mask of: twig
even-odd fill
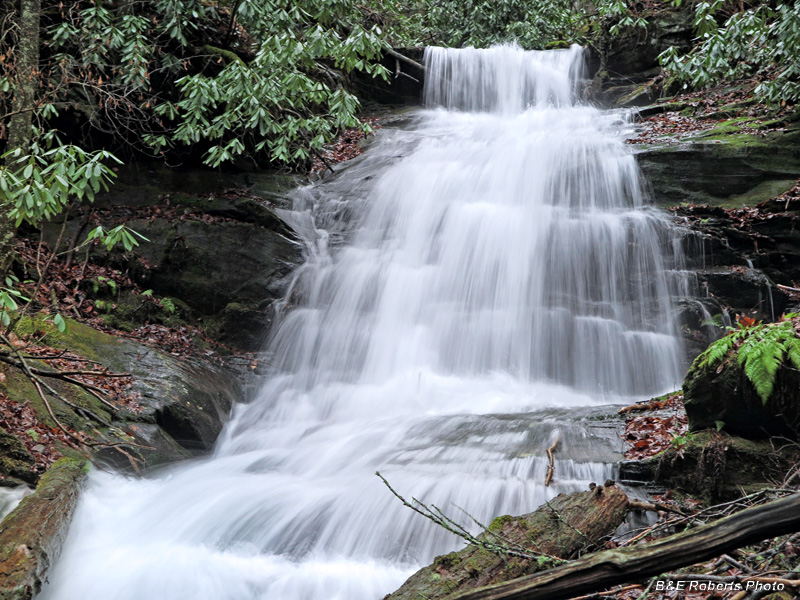
[[[626,586],[614,588],[614,589],[605,591],[576,597],[571,600],[589,600],[593,598],[599,597],[610,596],[640,588],[642,587],[641,584],[634,584]],[[644,595],[638,597],[641,599]]]
[[[54,413],[52,408],[43,391],[39,382],[35,379],[31,379],[32,382],[40,398],[43,402],[50,417],[64,434],[75,440],[81,445],[85,442],[79,438],[79,437],[68,430],[58,419]]]
[[[557,446],[560,440],[560,434],[557,433],[554,440],[551,445],[547,448],[546,453],[548,457],[549,461],[549,465],[547,471],[545,481],[545,486],[548,488],[551,482],[554,471],[554,458],[553,453]]]
[[[638,500],[629,500],[629,507],[633,509],[638,509],[647,511],[658,512],[658,511],[675,513],[685,517],[689,515],[677,508],[659,502],[651,503]]]
[[[105,366],[100,362],[71,355],[67,356],[69,353],[66,349],[57,354],[47,355],[40,355],[36,356],[30,355],[23,357],[27,360],[56,360],[61,359],[72,362],[79,362],[101,366]]]
[[[754,570],[742,563],[736,560],[727,554],[723,554],[721,558],[732,566],[740,570],[745,573],[752,574],[754,573]]]
[[[66,380],[85,389],[85,391],[92,395],[96,398],[102,403],[112,410],[112,416],[119,411],[119,407],[116,406],[104,398],[102,394],[98,392],[96,387],[88,384],[84,384],[80,381],[68,378]]]
[[[524,549],[522,551],[515,549],[520,547],[516,544],[496,543],[478,538],[473,535],[462,526],[448,517],[436,505],[431,508],[415,498],[410,502],[393,489],[389,483],[380,473],[376,471],[376,475],[380,478],[393,495],[400,500],[402,504],[448,531],[464,539],[468,544],[482,548],[502,558],[506,556],[512,556],[530,560],[535,560],[540,557],[545,557],[559,563],[567,562],[557,557],[545,554],[536,554],[528,552]],[[493,532],[489,532],[506,543],[505,539]]]
[[[638,596],[636,600],[646,600],[646,599],[654,584],[659,578],[657,577],[653,577],[655,578],[652,578],[643,592],[640,596]]]
[[[130,377],[130,373],[118,373],[107,371],[86,371],[82,370],[72,371],[48,371],[31,367],[30,370],[34,374],[46,377],[61,379],[71,376],[85,376],[106,377],[115,378]],[[10,354],[0,354],[0,362],[5,362],[13,366],[21,367],[22,358],[14,359]]]

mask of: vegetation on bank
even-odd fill
[[[700,87],[746,76],[758,76],[757,98],[779,105],[797,101],[800,72],[800,8],[794,3],[684,2],[680,0],[652,0],[643,4],[614,0],[585,4],[559,0],[508,2],[432,0],[306,1],[203,0],[138,3],[126,0],[64,4],[46,0],[17,0],[0,25],[0,149],[5,149],[0,175],[0,269],[4,280],[16,229],[22,221],[35,225],[76,203],[87,202],[113,182],[116,157],[161,157],[171,161],[193,161],[215,166],[233,162],[242,166],[288,165],[308,169],[314,161],[325,164],[324,147],[346,128],[370,131],[369,123],[356,118],[360,105],[349,76],[357,71],[388,80],[390,73],[380,61],[393,46],[464,45],[484,46],[512,40],[527,48],[559,47],[574,42],[602,47],[606,40],[627,31],[644,34],[664,11],[693,11],[697,44],[684,58],[673,46],[662,57],[669,85]],[[89,236],[130,249],[141,240],[123,224],[111,231],[94,229]],[[15,291],[12,278],[2,298],[5,310],[13,310]]]

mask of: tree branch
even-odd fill
[[[426,67],[414,60],[399,53],[393,49],[388,46],[385,50],[386,53],[395,58],[406,63],[415,67],[419,70],[424,73],[426,72]]]
[[[752,507],[710,524],[698,528],[634,547],[618,548],[588,555],[580,559],[548,571],[449,597],[449,600],[562,600],[615,585],[641,579],[693,564],[765,539],[794,532],[800,530],[800,493],[794,493],[783,498],[763,505]]]

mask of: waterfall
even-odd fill
[[[546,500],[611,476],[620,441],[602,422],[608,406],[676,388],[680,375],[680,347],[670,309],[670,225],[660,213],[647,207],[637,167],[623,140],[631,125],[625,113],[599,110],[579,101],[583,59],[580,48],[530,53],[510,45],[486,50],[427,49],[426,109],[417,113],[411,128],[382,131],[368,152],[328,181],[295,191],[293,210],[284,213],[306,243],[309,259],[296,273],[289,298],[295,307],[284,312],[268,346],[273,369],[254,402],[238,405],[212,456],[137,480],[95,471],[80,503],[65,550],[42,597],[58,600],[378,600],[435,555],[462,547],[461,541],[402,506],[373,474],[379,469],[399,493],[439,506],[455,519],[470,522],[462,510],[487,524],[495,515],[528,513]],[[545,488],[546,448],[554,434],[561,435],[553,486]]]

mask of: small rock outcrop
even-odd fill
[[[185,322],[198,325],[213,339],[236,350],[259,351],[274,315],[273,302],[283,298],[292,272],[303,260],[303,249],[292,229],[279,217],[279,210],[288,204],[287,193],[299,183],[294,177],[268,173],[223,174],[197,169],[181,170],[143,165],[122,170],[115,185],[106,193],[67,220],[62,235],[60,222],[45,225],[44,238],[52,250],[60,236],[64,240],[81,240],[98,223],[107,228],[123,223],[146,239],[132,253],[108,252],[98,245],[80,259],[112,267],[128,274],[142,290],[150,289],[155,296],[169,298]],[[109,325],[117,329],[130,330],[145,317],[140,298],[116,291],[111,297],[103,297],[104,305],[116,304],[114,311],[103,315]],[[91,299],[92,290],[82,290]]]
[[[661,70],[657,57],[671,46],[685,52],[690,48],[694,37],[693,12],[690,4],[677,9],[659,10],[642,14],[648,24],[644,27],[624,27],[615,36],[605,31],[595,43],[594,80],[589,91],[592,100],[608,106],[644,106],[656,101],[661,91]]]

